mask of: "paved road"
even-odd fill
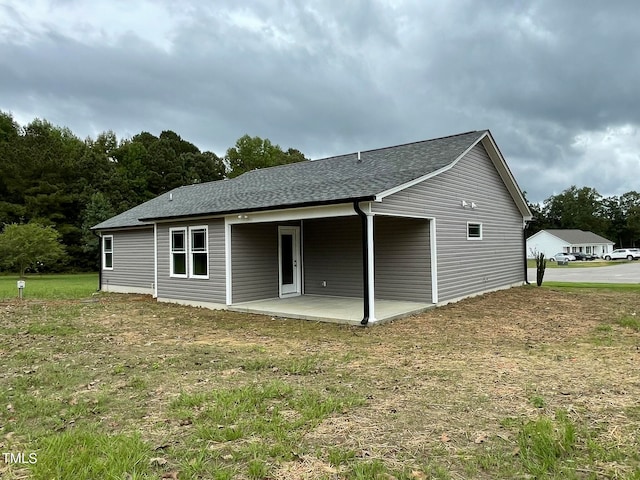
[[[544,280],[553,281],[573,282],[616,283],[640,283],[640,260],[628,263],[620,263],[612,262],[610,266],[596,267],[572,268],[557,267],[559,268],[547,268],[545,271]],[[536,278],[536,268],[528,268],[528,281],[535,284]]]

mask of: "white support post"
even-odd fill
[[[232,226],[228,219],[229,218],[225,218],[225,284],[226,296],[225,294],[226,305],[232,305],[232,275],[231,252],[232,230]]]
[[[158,298],[158,224],[154,222],[154,275],[153,294],[153,298]]]
[[[375,259],[374,250],[374,216],[368,213],[366,217],[367,227],[367,256],[368,286],[369,319],[369,322],[376,322],[375,311],[375,278],[374,257]]]
[[[431,274],[432,298],[432,303],[437,304],[438,302],[438,270],[437,247],[437,239],[436,222],[436,218],[430,219],[429,231],[430,229],[430,246]]]

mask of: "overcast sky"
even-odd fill
[[[11,113],[22,126],[37,117],[68,128],[82,138],[112,129],[122,139],[146,130],[156,135],[170,129],[201,148],[222,155],[242,134],[267,138],[285,148],[294,147],[315,158],[405,143],[473,130],[490,129],[519,184],[531,201],[540,201],[573,185],[593,187],[606,196],[640,189],[640,4],[637,0],[595,1],[588,0],[544,1],[368,0],[245,0],[0,0],[0,110]]]

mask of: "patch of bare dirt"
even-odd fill
[[[131,403],[142,411],[133,423],[129,412],[105,414],[104,422],[116,431],[127,428],[145,432],[145,437],[158,444],[189,430],[189,425],[167,420],[168,405],[182,392],[202,391],[272,379],[284,379],[299,386],[329,391],[333,388],[350,390],[366,399],[366,405],[326,419],[304,437],[304,442],[318,447],[335,446],[353,450],[361,458],[381,459],[400,470],[413,458],[417,464],[437,454],[457,459],[488,446],[515,442],[511,421],[522,421],[564,410],[579,424],[589,427],[604,442],[638,444],[640,426],[640,332],[616,324],[622,316],[640,314],[640,295],[634,292],[553,290],[534,288],[516,288],[472,298],[399,321],[371,328],[349,327],[160,304],[145,296],[105,296],[98,303],[80,304],[78,317],[70,321],[82,330],[78,338],[20,334],[0,346],[0,357],[11,351],[29,347],[38,352],[54,352],[56,360],[90,370],[96,385],[84,386],[79,398],[101,388],[113,395],[130,395]],[[275,467],[273,478],[339,478],[340,472],[324,459],[303,456]],[[0,305],[0,321],[13,330],[23,323],[36,322],[42,305]],[[276,366],[313,355],[320,365],[306,375],[292,376]],[[147,386],[136,391],[135,379]],[[256,362],[253,371],[244,367],[251,361]]]

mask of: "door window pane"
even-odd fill
[[[281,237],[281,260],[282,282],[283,285],[289,285],[293,284],[294,273],[293,258],[293,235],[289,234],[283,234]]]

